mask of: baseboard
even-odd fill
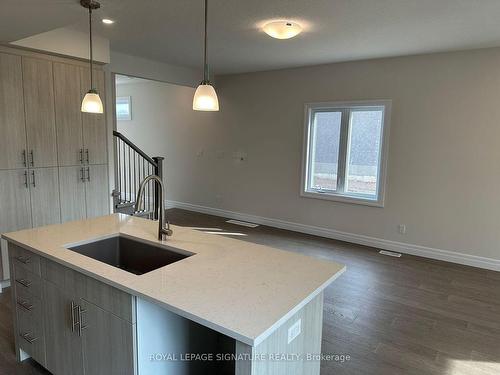
[[[500,271],[500,260],[496,259],[477,256],[440,249],[433,248],[412,244],[388,240],[324,228],[270,218],[236,212],[210,207],[175,201],[167,201],[166,208],[177,208],[233,219],[245,221],[282,229],[358,244],[396,252],[465,265],[497,271]]]

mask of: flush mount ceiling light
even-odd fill
[[[93,56],[92,33],[92,11],[100,8],[100,4],[96,1],[92,0],[81,0],[80,3],[84,8],[88,9],[89,15],[89,30],[90,60],[89,58],[90,66],[90,89],[85,96],[82,102],[81,111],[87,113],[92,113],[103,114],[103,105],[100,97],[98,91],[94,88],[93,83]]]
[[[263,27],[264,32],[270,36],[277,39],[288,39],[292,38],[302,32],[302,27],[298,23],[290,21],[271,21],[273,22],[266,23]]]
[[[102,18],[102,23],[106,24],[107,25],[113,24],[116,22],[113,20],[108,18],[104,18],[103,20]]]
[[[219,111],[219,107],[218,98],[216,92],[214,88],[211,84],[209,80],[209,68],[207,60],[207,18],[208,10],[207,5],[207,0],[205,0],[205,17],[204,40],[204,76],[203,80],[198,87],[195,93],[193,100],[193,110],[198,111]]]

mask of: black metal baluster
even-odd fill
[[[128,185],[130,192],[128,196],[128,201],[131,202],[132,202],[132,175],[131,170],[130,157],[132,153],[132,150],[129,146],[128,151],[128,166],[127,170],[128,178]]]
[[[134,197],[138,196],[137,195],[137,191],[139,183],[138,179],[137,178],[137,172],[136,167],[138,153],[134,151]],[[134,200],[135,202],[135,197]]]
[[[151,212],[151,183],[148,183],[148,211]],[[152,167],[150,163],[148,166],[148,175],[151,175],[152,173]]]
[[[121,148],[123,148],[123,141],[119,140],[118,143],[118,149],[117,153],[118,157],[118,164],[119,172],[118,170],[119,182],[119,188],[120,197],[119,199],[121,203],[122,197],[122,188],[123,190],[122,181],[122,174],[121,176],[122,170],[122,163]]]
[[[117,159],[116,161],[117,165],[116,166],[118,173],[115,174],[118,180],[117,183],[117,189],[120,193],[121,196],[121,182],[120,173],[121,169],[120,164],[120,145],[121,141],[119,138],[115,138],[115,143]]]
[[[146,176],[146,162],[144,158],[143,157],[142,170],[142,181]],[[146,202],[145,195],[143,195],[143,207],[146,211]]]
[[[127,189],[126,170],[126,151],[125,144],[124,144],[122,149],[123,153],[122,167],[123,175],[124,186],[124,190],[123,195],[124,193],[123,200],[125,203],[127,199]]]

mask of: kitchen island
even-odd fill
[[[3,238],[8,241],[14,291],[16,349],[19,361],[31,356],[54,374],[185,374],[208,373],[248,375],[274,374],[319,374],[318,355],[321,351],[323,290],[346,269],[343,265],[184,227],[172,226],[174,235],[163,241],[157,239],[158,223],[135,217],[115,214],[94,219],[66,223],[5,234]],[[146,258],[150,247],[177,254],[179,258],[162,267],[140,272],[100,258],[96,247],[85,254],[87,244],[133,241]]]

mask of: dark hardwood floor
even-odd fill
[[[343,355],[346,361],[323,361],[321,375],[359,374],[364,375],[438,374],[455,375],[475,375],[500,374],[500,273],[405,255],[395,258],[379,255],[376,249],[262,226],[253,229],[225,223],[226,219],[174,209],[168,211],[168,218],[173,224],[194,227],[239,239],[305,254],[346,264],[348,270],[325,291],[323,339],[323,353]],[[30,360],[20,365],[15,363],[11,314],[10,292],[7,288],[0,298],[0,374],[47,374]]]

